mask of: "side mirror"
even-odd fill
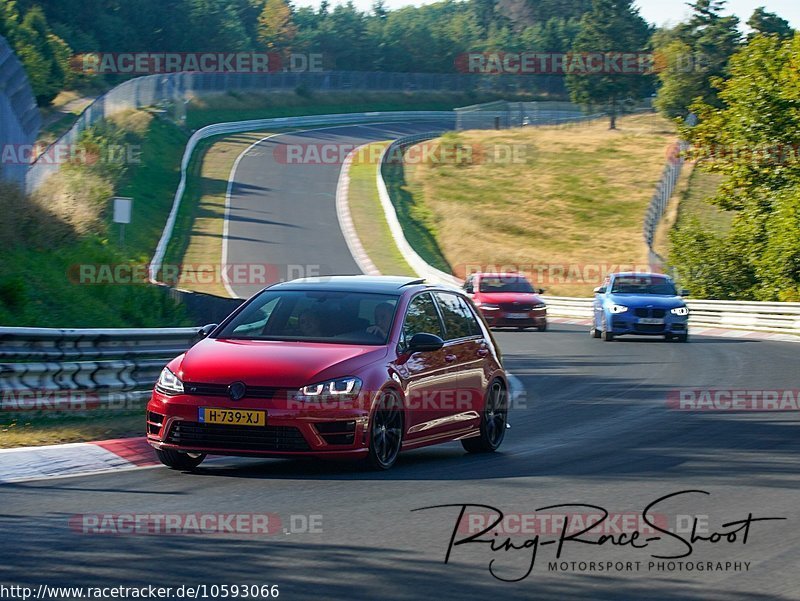
[[[680,290],[680,296],[688,296],[690,295],[690,291],[684,288]]]
[[[606,290],[605,287],[601,286],[599,287],[597,287],[593,290],[595,294],[604,294]]]
[[[408,352],[430,352],[438,350],[442,348],[445,342],[438,336],[428,333],[416,333],[411,339],[408,346]]]
[[[473,294],[474,292],[474,287],[471,285],[467,286],[464,286],[464,292],[468,294]]]
[[[198,338],[202,339],[206,338],[212,331],[218,327],[218,324],[208,324],[199,329],[198,334]]]
[[[540,288],[536,290],[538,294],[544,294],[546,289]]]

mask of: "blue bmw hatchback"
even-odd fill
[[[611,341],[617,336],[628,335],[664,336],[666,340],[688,341],[688,322],[689,310],[678,292],[672,279],[663,274],[626,272],[611,274],[607,276],[602,286],[594,289],[595,295],[593,305],[593,322],[590,332],[593,337]]]

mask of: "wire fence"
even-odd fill
[[[24,186],[28,165],[22,158],[29,155],[37,138],[41,123],[41,118],[25,70],[4,37],[0,36],[0,143],[2,147],[2,159],[0,163],[0,178]]]
[[[563,78],[552,76],[514,76],[447,73],[412,73],[329,71],[324,72],[232,73],[210,73],[190,72],[139,77],[122,83],[95,100],[79,117],[73,127],[53,144],[70,149],[78,142],[83,131],[105,118],[121,111],[168,104],[180,107],[191,98],[204,95],[234,91],[248,93],[303,89],[309,91],[376,91],[409,92],[414,91],[524,93],[540,95],[564,94]],[[26,188],[29,192],[35,190],[51,175],[60,169],[58,162],[37,159],[27,172]],[[40,156],[45,157],[53,153],[46,151]]]

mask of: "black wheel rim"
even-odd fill
[[[372,432],[372,443],[375,456],[381,464],[386,465],[393,463],[400,451],[402,439],[402,415],[400,407],[393,395],[388,394],[383,397],[380,405],[375,414]]]
[[[489,443],[494,446],[499,444],[502,440],[505,433],[507,414],[506,391],[499,382],[494,382],[491,388],[487,400],[485,416],[486,434]]]

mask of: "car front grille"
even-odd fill
[[[654,308],[636,308],[634,311],[635,316],[639,318],[661,318],[665,317],[666,309]]]
[[[502,303],[498,305],[502,311],[511,312],[525,312],[530,311],[534,308],[532,304],[526,304],[522,303],[518,304],[512,303]]]
[[[176,421],[171,427],[166,442],[171,444],[212,449],[223,449],[247,451],[309,451],[309,445],[298,428],[289,426],[265,426],[261,427],[208,424],[184,421]]]
[[[200,396],[220,396],[225,397],[229,396],[227,384],[198,383],[192,382],[184,382],[184,394]],[[245,398],[271,399],[276,397],[281,390],[279,387],[257,386],[253,386],[247,385],[246,388]]]
[[[643,333],[659,333],[664,331],[664,325],[658,324],[638,324],[638,323],[634,325],[635,331]]]

